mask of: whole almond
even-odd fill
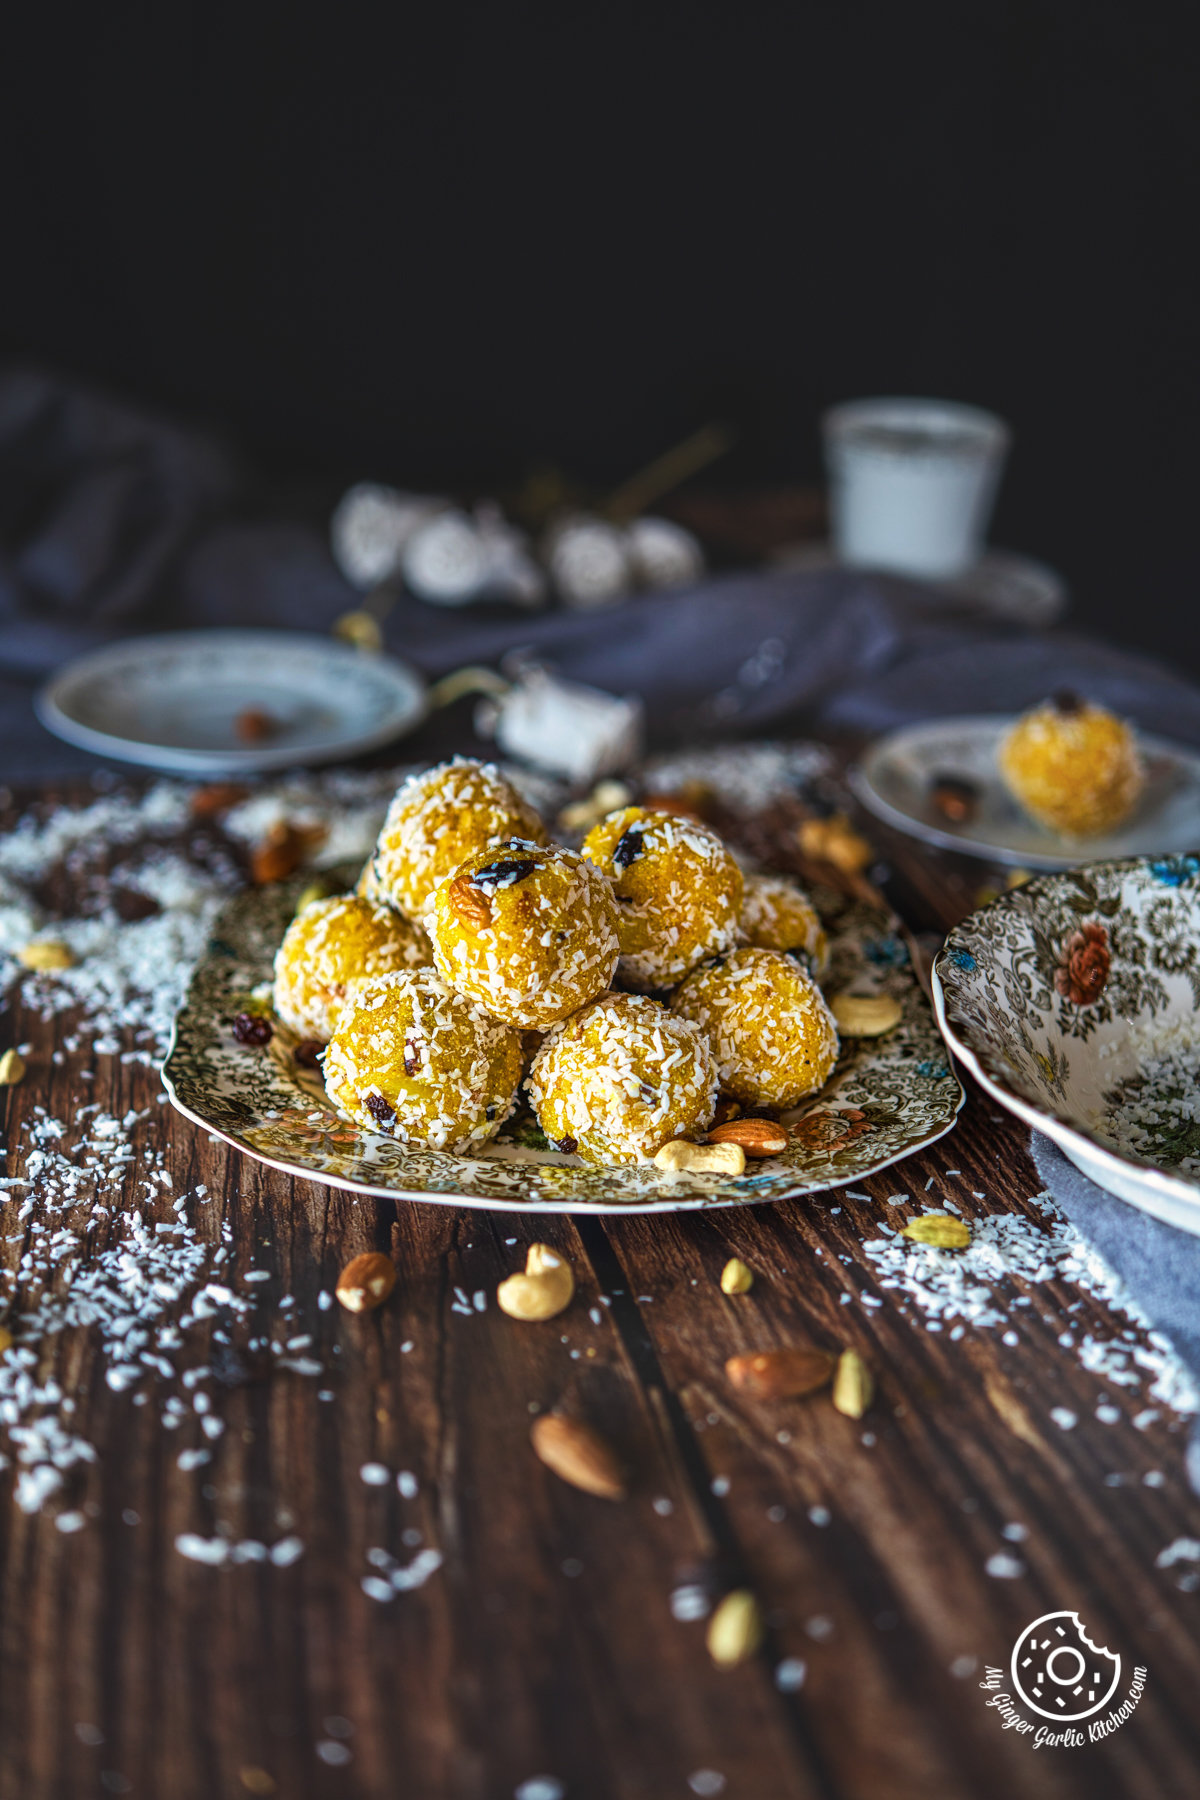
[[[847,1417],[860,1420],[868,1409],[874,1396],[874,1380],[868,1367],[855,1350],[849,1348],[843,1351],[838,1361],[833,1387],[832,1400],[835,1409]]]
[[[611,1446],[588,1425],[559,1413],[549,1413],[536,1420],[531,1431],[532,1448],[544,1465],[569,1485],[596,1496],[615,1500],[625,1498],[627,1487],[620,1464]]]
[[[284,879],[298,869],[309,846],[308,836],[287,823],[279,822],[272,828],[263,842],[254,849],[251,856],[251,876],[255,885],[264,886]]]
[[[767,1400],[803,1395],[815,1391],[829,1382],[836,1360],[830,1353],[811,1347],[791,1347],[770,1351],[739,1355],[728,1360],[725,1365],[726,1374],[734,1387],[753,1398]]]
[[[461,920],[475,930],[487,929],[491,924],[492,916],[490,903],[486,894],[477,887],[469,875],[458,875],[451,882],[448,898],[451,907]]]
[[[387,1300],[395,1285],[397,1277],[394,1262],[380,1251],[358,1255],[342,1270],[336,1285],[336,1296],[343,1307],[355,1314],[373,1310]]]
[[[740,1146],[748,1158],[763,1158],[779,1155],[788,1148],[789,1138],[785,1128],[773,1121],[759,1118],[738,1118],[714,1127],[708,1134],[709,1144],[730,1143]]]

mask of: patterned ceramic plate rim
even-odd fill
[[[968,831],[945,830],[888,799],[876,785],[875,773],[890,756],[907,747],[908,741],[935,728],[991,738],[1015,722],[1018,715],[985,715],[981,714],[929,719],[902,726],[877,739],[848,774],[849,785],[865,807],[892,828],[932,845],[998,863],[1060,873],[1080,865],[1080,854],[1069,846],[1056,848],[1050,835],[1045,833],[1047,848],[1041,850],[1032,844],[1010,845],[999,839],[976,838]],[[1176,769],[1196,795],[1197,817],[1200,813],[1200,756],[1187,746],[1141,732],[1139,742],[1144,752]],[[1137,812],[1125,825],[1107,836],[1110,841],[1099,849],[1120,852],[1120,836],[1137,822]],[[1193,841],[1152,845],[1153,854],[1166,855],[1193,848]],[[1149,855],[1152,848],[1146,847],[1138,854]],[[1104,861],[1120,860],[1110,854]]]
[[[751,1165],[739,1180],[673,1175],[647,1167],[591,1170],[570,1159],[509,1160],[500,1156],[465,1158],[410,1148],[358,1130],[283,1070],[284,1056],[236,1045],[228,1028],[233,997],[270,978],[271,958],[303,884],[299,880],[239,895],[219,917],[176,1021],[162,1077],[171,1102],[182,1115],[245,1154],[285,1173],[363,1195],[497,1210],[602,1213],[674,1211],[758,1203],[838,1188],[883,1171],[952,1130],[964,1099],[929,1007],[889,915],[842,901],[845,930],[833,949],[864,990],[894,992],[905,1007],[902,1022],[888,1037],[853,1048],[795,1129],[808,1128],[812,1149],[798,1146],[784,1159]],[[869,963],[860,946],[895,945],[902,960],[881,970]],[[317,1151],[311,1140],[327,1142],[334,1127],[351,1148]],[[867,1149],[876,1130],[886,1133],[873,1155]],[[371,1177],[370,1163],[393,1165]],[[276,1050],[289,1036],[277,1027]]]
[[[992,1098],[1030,1126],[1052,1138],[1074,1160],[1078,1158],[1088,1165],[1087,1172],[1102,1180],[1106,1170],[1123,1197],[1129,1197],[1129,1174],[1136,1176],[1138,1186],[1161,1199],[1169,1211],[1182,1205],[1190,1215],[1200,1214],[1200,1183],[1169,1173],[1154,1163],[1119,1149],[1097,1131],[1068,1114],[1037,1103],[1020,1094],[985,1066],[976,1050],[948,1016],[946,971],[960,932],[975,925],[985,914],[1001,911],[1012,904],[1015,895],[1007,893],[972,914],[950,933],[934,961],[931,977],[935,1015],[946,1042],[971,1075]],[[1040,875],[1016,890],[1030,899],[1062,882],[1072,872],[1060,871]],[[1141,855],[1086,866],[1107,872],[1149,869],[1156,858]]]

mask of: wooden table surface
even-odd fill
[[[184,1434],[162,1429],[161,1407],[109,1386],[93,1336],[82,1327],[45,1339],[38,1371],[76,1398],[75,1425],[100,1453],[39,1513],[11,1504],[12,1469],[0,1475],[0,1800],[128,1794],[140,1800],[212,1800],[256,1794],[456,1800],[653,1800],[723,1793],[731,1800],[1144,1800],[1199,1792],[1197,1595],[1154,1559],[1175,1538],[1200,1535],[1200,1508],[1181,1475],[1186,1423],[1167,1410],[1135,1429],[1147,1399],[1088,1372],[1059,1336],[1113,1338],[1125,1323],[1068,1280],[1006,1285],[1015,1327],[931,1332],[921,1311],[883,1287],[864,1245],[929,1203],[952,1198],[969,1220],[1009,1209],[1040,1220],[1025,1129],[972,1091],[955,1134],[856,1189],[755,1208],[651,1217],[547,1218],[358,1199],[248,1161],[156,1101],[157,1073],[83,1046],[52,1061],[69,1027],[24,1009],[15,998],[0,1044],[31,1042],[27,1079],[5,1092],[11,1176],[18,1175],[34,1108],[67,1118],[84,1092],[115,1114],[150,1107],[131,1131],[135,1147],[161,1151],[173,1185],[149,1216],[171,1222],[171,1197],[208,1187],[196,1228],[231,1245],[229,1270],[268,1270],[255,1295],[265,1314],[287,1294],[321,1378],[218,1349],[203,1329],[190,1332],[176,1370],[218,1363],[212,1403],[224,1427],[203,1467],[179,1467]],[[1142,1703],[1123,1729],[1091,1748],[1038,1750],[1003,1724],[978,1684],[1031,1620],[1076,1608],[1093,1636],[1149,1671]],[[840,1416],[823,1396],[761,1404],[731,1391],[722,1366],[733,1353],[801,1342],[858,1348],[877,1375],[878,1397],[861,1422]],[[566,1487],[532,1457],[530,1418],[563,1402],[618,1444],[634,1476],[629,1499],[616,1504]],[[579,1295],[567,1314],[543,1326],[514,1323],[491,1298],[535,1236],[558,1247],[575,1268]],[[949,923],[969,907],[978,870],[887,841],[914,924]],[[731,1585],[753,1588],[768,1620],[764,1648],[739,1668],[714,1667],[695,1611]],[[364,1318],[318,1304],[352,1255],[377,1248],[394,1255],[400,1278],[391,1302]],[[294,1536],[304,1549],[292,1562],[197,1563],[176,1548],[181,1534],[271,1545]],[[402,1568],[433,1547],[442,1566],[386,1603],[363,1590],[382,1549]],[[17,1271],[37,1222],[1,1207],[3,1265]],[[758,1272],[749,1296],[725,1298],[717,1277],[732,1254]],[[55,1507],[82,1512],[82,1529],[56,1529]],[[97,1254],[117,1229],[106,1217],[90,1237]],[[1060,1430],[1050,1408],[1069,1407],[1079,1425]]]

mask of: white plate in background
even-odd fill
[[[36,714],[48,730],[68,742],[117,760],[200,777],[251,773],[347,758],[384,745],[418,725],[426,712],[425,681],[412,667],[389,656],[367,653],[328,637],[280,630],[230,629],[173,632],[126,640],[73,661],[55,675],[36,697]],[[237,733],[238,716],[251,711],[267,714],[276,724],[270,735],[250,744]]]
[[[1200,849],[1200,755],[1181,745],[1139,734],[1147,775],[1146,787],[1132,815],[1118,830],[1070,843],[1039,827],[1023,813],[1002,782],[997,765],[998,744],[1015,721],[1014,716],[982,715],[931,720],[897,729],[873,743],[849,776],[854,793],[866,808],[892,827],[930,844],[1002,863],[1037,870],[1062,870],[1088,862],[1138,855],[1169,855]],[[934,808],[931,797],[934,780],[945,775],[970,781],[979,792],[975,816],[956,826]]]

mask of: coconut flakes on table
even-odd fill
[[[1200,1388],[1165,1336],[1152,1326],[1119,1276],[1059,1210],[1048,1191],[1033,1197],[1045,1216],[1045,1227],[1014,1213],[993,1214],[973,1224],[970,1246],[951,1253],[897,1236],[864,1242],[863,1249],[875,1265],[880,1288],[891,1290],[924,1315],[928,1329],[941,1329],[943,1322],[958,1321],[951,1335],[961,1335],[965,1328],[989,1329],[1010,1324],[1011,1307],[1025,1297],[1012,1293],[1013,1283],[1067,1282],[1102,1305],[1113,1315],[1113,1335],[1101,1338],[1084,1332],[1072,1345],[1082,1366],[1109,1384],[1134,1390],[1149,1380],[1151,1397],[1182,1416],[1200,1412]],[[1061,1424],[1063,1408],[1050,1414]]]
[[[72,1428],[76,1402],[55,1377],[40,1378],[37,1372],[48,1343],[69,1330],[86,1330],[97,1343],[108,1388],[116,1394],[135,1388],[134,1403],[142,1403],[155,1385],[182,1383],[191,1407],[172,1392],[159,1411],[162,1428],[175,1431],[193,1414],[210,1441],[224,1430],[208,1395],[193,1390],[214,1372],[206,1363],[179,1373],[174,1357],[187,1346],[187,1334],[223,1313],[229,1320],[250,1318],[255,1302],[215,1279],[228,1253],[225,1245],[199,1236],[186,1218],[188,1195],[171,1198],[169,1219],[151,1219],[140,1209],[122,1210],[120,1200],[130,1170],[140,1159],[162,1178],[161,1150],[138,1150],[127,1131],[148,1115],[131,1111],[122,1122],[92,1106],[78,1109],[73,1127],[38,1110],[25,1124],[27,1141],[20,1174],[7,1180],[0,1194],[0,1239],[22,1246],[15,1264],[0,1267],[0,1289],[13,1345],[0,1355],[0,1427],[17,1464],[16,1502],[23,1511],[36,1512],[62,1490],[69,1472],[98,1459],[96,1448]],[[280,1354],[277,1364],[308,1375],[324,1372],[320,1362]],[[97,1225],[113,1221],[114,1240],[98,1251],[90,1240]],[[214,1349],[228,1343],[228,1333],[219,1327],[211,1336]],[[13,1233],[4,1228],[9,1220],[24,1227]],[[0,1468],[10,1459],[0,1451]]]
[[[756,811],[806,788],[809,784],[830,774],[834,763],[828,751],[813,743],[759,742],[691,748],[652,760],[641,773],[645,788],[658,793],[680,792],[695,784],[709,789],[722,804],[735,811]]]

